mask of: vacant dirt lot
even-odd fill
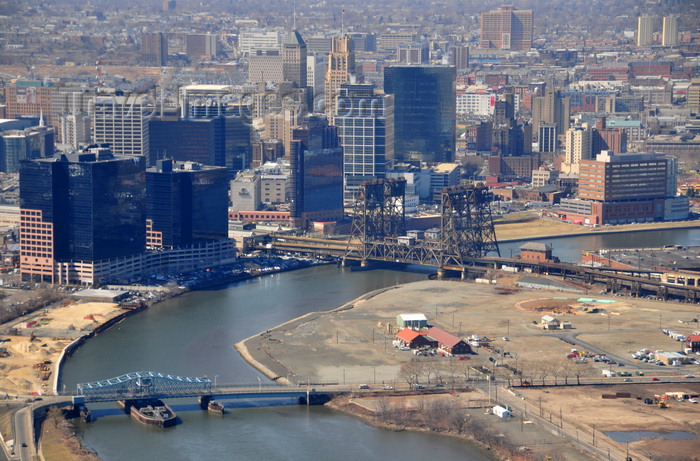
[[[21,395],[51,393],[58,359],[63,349],[75,339],[88,333],[98,326],[123,312],[116,304],[91,302],[87,303],[73,303],[46,311],[36,312],[12,323],[7,330],[16,330],[19,335],[3,335],[4,342],[0,346],[5,348],[6,354],[0,358],[0,396],[7,394],[14,396]],[[44,364],[44,369],[38,366]],[[32,332],[35,337],[31,337]]]

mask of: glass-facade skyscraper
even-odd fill
[[[108,149],[100,148],[90,152],[62,155],[58,158],[23,161],[20,166],[20,266],[23,280],[53,283],[53,262],[68,261],[82,261],[91,262],[133,255],[144,251],[146,238],[145,225],[145,157],[119,157],[112,155]]]
[[[374,86],[369,84],[344,84],[340,86],[334,123],[338,128],[338,134],[344,155],[344,203],[353,203],[362,181],[378,178],[384,178],[393,157],[393,96],[374,94]]]
[[[387,67],[384,72],[384,92],[394,96],[394,160],[398,162],[453,162],[455,154],[456,134],[456,72],[454,66],[434,66],[403,66]]]
[[[177,162],[168,159],[157,161],[157,165],[146,170],[148,244],[152,246],[172,248],[214,240],[226,239],[228,235],[228,189],[227,172],[225,168],[206,166],[191,162]]]
[[[340,221],[343,216],[343,148],[340,146],[336,126],[329,126],[325,116],[306,116],[300,128],[293,130],[292,152],[290,158],[291,175],[290,184],[292,199],[290,206],[290,213],[296,227],[307,228],[312,221]]]

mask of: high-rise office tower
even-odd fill
[[[31,80],[18,80],[5,86],[5,98],[6,110],[5,117],[10,119],[25,115],[38,117],[42,114],[46,123],[50,125],[54,122],[52,117],[53,113],[52,87],[48,84],[41,81]]]
[[[674,46],[678,44],[678,17],[674,15],[663,18],[662,35],[662,46]]]
[[[34,126],[19,130],[9,130],[0,132],[0,171],[7,173],[15,173],[19,171],[20,163],[22,160],[42,158],[43,157],[52,157],[54,153],[54,129],[51,127],[39,126]]]
[[[384,92],[394,96],[394,159],[400,162],[452,162],[455,154],[456,134],[456,74],[455,67],[437,66],[397,66],[386,68],[384,74]]]
[[[458,73],[459,72],[467,69],[469,65],[469,47],[464,45],[453,45],[449,50],[449,54],[450,64],[455,66]]]
[[[506,50],[527,50],[532,47],[533,33],[533,14],[532,10],[515,10],[512,5],[503,6],[498,10],[487,12],[481,14],[481,23],[480,48],[496,48]]]
[[[532,100],[532,124],[534,132],[539,134],[539,125],[544,124],[555,125],[558,133],[565,133],[569,126],[570,120],[570,99],[565,97],[550,84],[545,87],[545,94],[542,96],[535,96]]]
[[[490,174],[505,178],[529,178],[532,174],[532,170],[536,169],[539,162],[539,154],[532,154],[532,125],[525,123],[519,124],[515,118],[515,95],[512,91],[501,95],[499,100],[495,101],[494,114],[491,133],[492,137],[491,147],[492,153],[488,160],[488,169]]]
[[[217,37],[213,34],[188,34],[186,37],[186,53],[188,58],[193,61],[205,59],[206,60],[211,59],[217,55]]]
[[[80,113],[76,114],[63,114],[59,116],[59,129],[57,132],[62,144],[70,145],[76,151],[80,146],[88,144],[91,137],[90,128],[90,120],[86,113]]]
[[[210,99],[201,94],[189,100],[186,95],[182,102],[188,106],[185,113],[186,119],[175,116],[165,116],[151,117],[148,122],[149,140],[149,157],[154,165],[157,160],[167,158],[182,162],[195,162],[210,166],[227,167],[229,178],[235,178],[236,172],[246,169],[249,165],[252,157],[251,136],[251,127],[239,116],[214,108],[214,96]],[[206,108],[213,109],[210,111],[203,110]]]
[[[142,253],[145,249],[146,236],[145,219],[145,163],[143,157],[120,157],[112,155],[107,148],[98,148],[91,151],[65,155],[58,158],[23,161],[20,168],[20,273],[24,281],[59,283],[60,262],[72,261],[93,262]]]
[[[540,124],[538,132],[539,152],[541,153],[550,152],[554,152],[556,149],[556,143],[557,139],[556,132],[556,126],[547,124]]]
[[[565,137],[565,157],[562,169],[565,173],[578,173],[579,169],[579,165],[581,160],[589,159],[593,157],[593,129],[589,126],[585,125],[583,126],[573,127],[567,130]]]
[[[427,42],[415,42],[410,44],[400,43],[397,48],[397,63],[402,64],[428,64],[430,60],[429,46]]]
[[[305,43],[298,31],[294,30],[289,33],[283,47],[283,54],[282,58],[283,66],[283,81],[292,82],[296,88],[307,88],[307,48]]]
[[[313,53],[311,54],[307,54],[307,85],[312,96],[322,95],[325,87],[325,79],[327,60],[325,54]],[[312,109],[315,113],[316,108]]]
[[[326,114],[332,119],[336,107],[335,102],[339,92],[340,85],[350,82],[350,76],[355,74],[355,58],[352,39],[346,36],[333,38],[331,52],[328,57],[328,65],[326,70],[326,74],[324,95]]]
[[[167,61],[168,51],[168,44],[166,35],[161,32],[156,33],[143,34],[141,38],[141,54],[143,62],[146,64],[158,66],[165,66]]]
[[[226,168],[206,166],[192,162],[177,162],[169,159],[157,160],[156,166],[146,169],[146,215],[148,231],[146,244],[157,247],[173,248],[215,240],[226,239],[228,234],[228,181]]]
[[[163,0],[162,5],[162,11],[165,12],[171,12],[176,10],[176,0]]]
[[[93,140],[100,144],[109,144],[113,153],[117,155],[128,155],[132,156],[143,155],[148,163],[149,149],[149,127],[148,123],[149,117],[153,114],[154,108],[151,101],[144,97],[135,95],[123,96],[111,95],[113,96],[98,96],[94,98],[93,119]]]
[[[627,152],[627,132],[625,129],[617,128],[607,128],[607,118],[604,116],[598,116],[596,119],[595,130],[593,134],[592,147],[592,156],[595,156],[604,150],[613,153],[618,154]]]
[[[637,46],[647,46],[652,43],[653,35],[653,16],[647,15],[643,15],[638,18],[637,39]]]
[[[291,198],[290,215],[295,227],[308,228],[313,221],[340,221],[343,216],[343,150],[339,143],[337,127],[329,125],[325,117],[317,116],[306,116],[300,127],[294,130],[290,161],[291,174],[290,179]]]
[[[688,89],[687,94],[687,104],[689,108],[693,111],[700,111],[700,78],[691,78],[691,84]]]
[[[51,123],[56,130],[57,143],[70,144],[77,150],[80,145],[90,144],[91,134],[89,128],[89,111],[91,107],[91,103],[97,91],[96,87],[89,87],[85,83],[73,82],[69,82],[51,87]],[[84,128],[86,122],[88,126],[87,132]]]
[[[369,84],[343,84],[340,88],[340,94],[337,101],[337,113],[334,119],[344,154],[344,203],[353,203],[361,183],[369,179],[384,178],[393,157],[393,96],[374,94],[374,86]]]

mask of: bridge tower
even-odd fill
[[[485,256],[490,252],[495,252],[500,258],[500,252],[495,233],[490,209],[491,195],[486,187],[467,186],[451,186],[443,189],[441,196],[442,211],[441,222],[441,237],[442,257],[440,263],[441,267],[452,266],[464,267],[464,258],[480,258]]]
[[[376,244],[405,234],[405,208],[404,210],[406,181],[402,178],[376,179],[366,181],[361,184],[355,205],[351,234],[346,255],[354,253],[364,262],[376,251]],[[353,244],[360,244],[358,256],[353,249]]]

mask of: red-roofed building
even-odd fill
[[[685,347],[691,349],[692,352],[700,352],[700,335],[692,334],[694,335],[689,335],[686,340],[686,344]]]
[[[425,333],[430,337],[437,341],[437,348],[448,355],[456,355],[471,354],[472,350],[468,343],[461,339],[437,327],[432,327]]]
[[[428,346],[435,347],[436,345],[432,342],[430,338],[426,338],[426,332],[418,332],[409,328],[404,328],[397,333],[396,337],[400,342],[402,346],[407,347],[414,349],[424,346]]]

